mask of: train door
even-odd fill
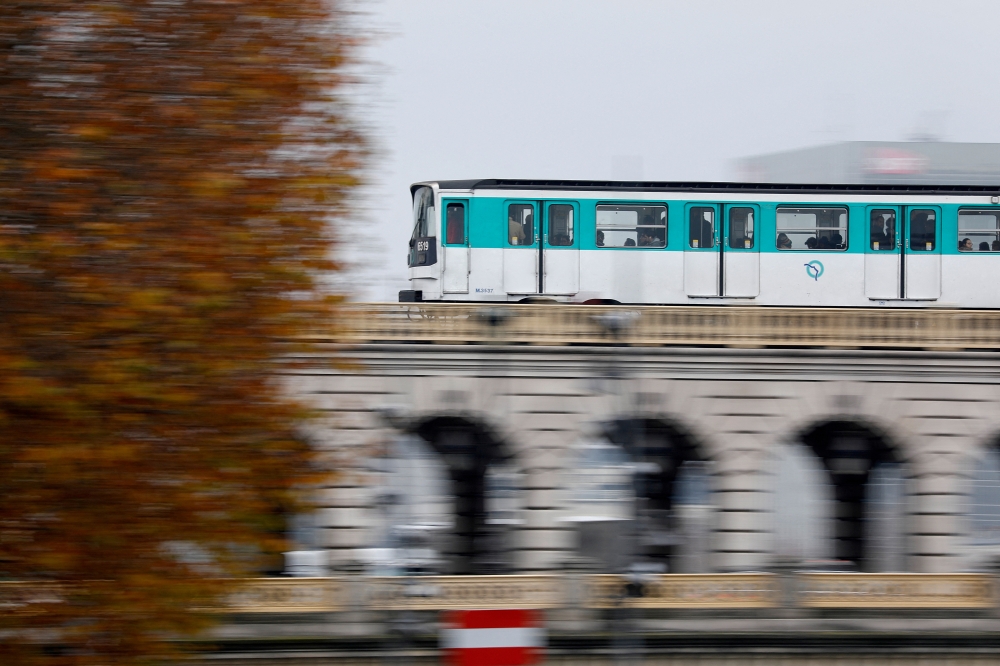
[[[512,295],[530,295],[539,293],[539,265],[541,258],[539,247],[539,230],[537,210],[537,202],[519,201],[508,201],[504,203],[507,220],[505,226],[506,236],[503,243],[503,286],[506,293]]]
[[[468,239],[468,200],[450,200],[446,199],[442,201],[445,212],[444,221],[444,265],[442,289],[445,294],[469,293],[470,253]]]
[[[892,206],[871,206],[866,209],[869,228],[865,256],[865,294],[870,299],[901,299],[932,300],[939,298],[941,289],[940,228],[940,209],[934,206],[897,207]]]
[[[930,300],[939,298],[941,293],[941,252],[940,248],[941,226],[941,218],[940,209],[935,206],[914,206],[905,208],[905,236],[902,259],[903,267],[903,294],[906,299]]]
[[[897,299],[901,297],[902,256],[899,228],[900,210],[894,206],[869,206],[866,210],[868,229],[865,257],[865,294],[870,299]]]
[[[544,294],[561,295],[573,295],[579,291],[580,267],[578,228],[579,212],[577,203],[544,203],[544,236],[542,240],[542,290]]]
[[[755,205],[725,205],[725,242],[720,243],[721,263],[722,270],[720,280],[723,285],[723,296],[751,298],[759,295],[759,246],[756,240],[756,224],[759,219],[759,208]]]
[[[689,234],[684,249],[684,287],[687,295],[693,297],[719,297],[720,251],[718,240],[718,205],[690,204],[687,208]]]

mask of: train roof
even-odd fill
[[[1000,185],[956,185],[900,184],[794,184],[772,183],[705,182],[663,181],[548,180],[493,179],[425,181],[411,186],[411,192],[418,186],[436,182],[441,189],[452,190],[523,190],[527,189],[548,190],[658,191],[675,192],[696,191],[818,194],[818,193],[843,194],[978,195],[1000,195]]]

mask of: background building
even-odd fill
[[[891,142],[855,141],[748,157],[738,161],[737,180],[749,182],[808,183],[877,183],[1000,185],[1000,143],[956,143],[937,141]]]

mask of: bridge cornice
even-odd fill
[[[449,344],[665,346],[701,346],[811,348],[943,350],[1000,350],[1000,311],[950,309],[942,307],[910,308],[822,308],[751,306],[591,306],[560,304],[358,303],[345,305],[337,337],[318,332],[315,338],[347,343],[392,342]]]
[[[936,382],[971,384],[1000,384],[1000,353],[995,352],[834,349],[757,349],[694,347],[619,347],[575,345],[571,346],[367,343],[347,345],[331,344],[330,353],[356,362],[359,366],[345,371],[405,372],[410,376],[439,375],[443,372],[481,377],[526,376],[566,377],[607,376],[630,378],[650,375],[713,379],[849,381]],[[314,372],[327,374],[331,371],[325,364]],[[308,374],[314,371],[306,367],[295,371]]]

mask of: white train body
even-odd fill
[[[930,306],[999,308],[1000,298],[1000,188],[905,186],[815,186],[734,184],[611,183],[489,180],[429,182],[414,184],[414,232],[410,242],[410,289],[399,294],[402,301],[506,302],[539,299],[559,301],[646,304],[740,304],[855,307]]]

